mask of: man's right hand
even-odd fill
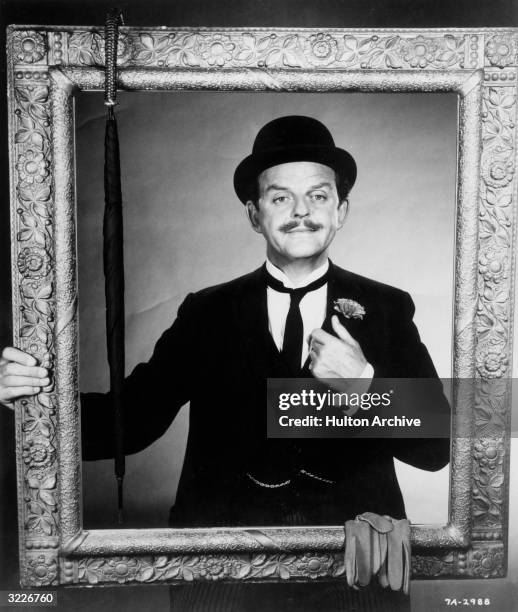
[[[39,366],[37,360],[31,355],[13,347],[7,347],[2,351],[0,359],[0,403],[14,410],[14,401],[25,396],[31,396],[39,393],[42,389],[50,384],[49,372],[46,368]]]

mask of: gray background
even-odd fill
[[[234,0],[227,10],[222,10],[222,3],[203,0],[122,0],[117,4],[124,8],[127,24],[144,26],[157,25],[303,27],[422,27],[518,27],[518,16],[516,0],[407,0],[350,0],[346,3],[340,0]],[[413,612],[433,612],[446,610],[443,597],[491,597],[491,610],[506,612],[516,609],[516,584],[518,573],[518,520],[511,518],[509,539],[510,555],[509,578],[494,580],[476,580],[412,581],[412,598]],[[14,419],[11,412],[0,409],[0,489],[2,497],[0,508],[0,589],[16,589],[18,585],[16,498],[14,443]],[[0,19],[3,23],[68,24],[102,24],[105,11],[114,4],[105,0],[0,0],[1,12]],[[168,610],[167,588],[159,586],[91,589],[61,589],[59,610],[97,611],[102,610],[120,611]],[[0,188],[2,196],[0,208],[0,283],[0,343],[4,346],[11,342],[10,312],[9,209],[7,150],[7,123],[0,120],[0,138],[3,144],[3,154],[0,158]],[[518,488],[512,479],[510,517],[518,516]],[[0,56],[0,88],[5,91],[5,57]],[[516,452],[513,446],[511,473],[517,473]],[[5,33],[0,27],[0,46],[4,49]],[[1,108],[5,111],[5,96]]]
[[[457,96],[450,94],[352,94],[158,93],[123,94],[117,113],[119,120],[125,225],[127,371],[150,356],[155,342],[172,321],[179,305],[189,292],[234,278],[257,268],[264,260],[264,238],[252,231],[232,187],[233,172],[239,161],[249,153],[256,133],[269,120],[289,113],[316,116],[330,128],[337,144],[350,150],[359,167],[358,180],[352,191],[350,216],[331,247],[331,257],[338,265],[409,291],[416,301],[416,322],[441,376],[451,375],[451,333],[452,323]],[[80,93],[76,105],[81,390],[106,390],[108,385],[105,340],[104,282],[102,264],[103,158],[104,108],[102,94]],[[128,459],[127,494],[127,526],[164,526],[180,472],[189,411],[183,410],[165,436],[146,450]],[[397,462],[410,520],[420,523],[438,523],[447,521],[448,468],[433,474]],[[111,460],[83,465],[85,527],[114,525],[115,493]],[[174,371],[164,383],[164,393],[174,393]],[[142,419],[149,418],[155,406],[142,406]],[[232,384],[232,372],[223,384]],[[203,346],[198,351],[203,363]]]

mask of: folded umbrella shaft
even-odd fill
[[[110,374],[110,397],[112,402],[114,418],[115,452],[115,473],[118,481],[119,521],[121,520],[122,504],[122,481],[125,471],[125,462],[123,432],[122,397],[125,369],[125,341],[124,276],[122,200],[119,146],[116,120],[112,114],[106,121],[104,182],[105,186],[105,205],[103,229],[103,252],[105,283],[106,308],[107,349]]]

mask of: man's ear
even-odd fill
[[[349,211],[349,200],[347,199],[343,199],[340,203],[338,207],[338,228],[341,228],[344,224]]]
[[[262,233],[260,225],[258,221],[258,217],[259,211],[256,205],[249,199],[246,203],[246,210],[247,216],[253,229],[258,233]]]

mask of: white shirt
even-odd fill
[[[327,310],[327,283],[321,287],[304,295],[299,304],[303,325],[303,343],[301,361],[302,368],[309,354],[309,348],[308,339],[311,332],[315,329],[321,327],[325,319]],[[291,299],[288,293],[279,292],[268,286],[267,291],[267,301],[269,328],[270,333],[280,353],[283,344],[286,321]],[[287,288],[296,288],[306,286],[322,277],[328,271],[329,265],[328,260],[322,265],[298,283],[294,284],[282,271],[267,260],[266,265],[267,271]]]
[[[303,323],[303,341],[301,361],[302,368],[309,354],[309,336],[313,330],[322,326],[326,317],[327,309],[327,283],[321,287],[307,293],[301,300],[299,306]],[[288,293],[279,292],[268,286],[267,291],[267,302],[269,331],[279,352],[282,348],[286,321],[291,299]],[[315,281],[327,273],[329,266],[328,260],[321,266],[299,282],[295,284],[278,268],[267,259],[266,264],[266,269],[272,276],[284,284],[286,288],[297,288],[306,286]],[[367,364],[360,377],[372,380],[374,372],[371,365]]]

